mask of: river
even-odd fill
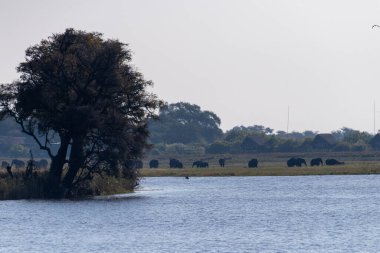
[[[380,252],[380,246],[380,202],[380,175],[361,175],[359,176],[305,176],[281,177],[193,177],[188,180],[176,177],[166,178],[144,178],[136,193],[99,198],[92,200],[72,201],[68,200],[56,201],[29,200],[0,202],[0,252],[178,252]]]

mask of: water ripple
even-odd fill
[[[188,181],[181,178],[145,178],[136,193],[95,198],[91,200],[73,201],[0,201],[0,252],[160,252],[379,252],[380,242],[376,237],[380,232],[380,190],[380,176],[374,175],[357,176],[258,177],[192,178]]]

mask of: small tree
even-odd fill
[[[146,140],[148,136],[147,125],[148,118],[155,117],[155,112],[160,103],[155,96],[146,91],[146,86],[151,86],[152,82],[144,80],[143,75],[131,67],[131,53],[127,46],[117,40],[104,40],[101,34],[67,29],[64,33],[53,35],[39,44],[26,49],[26,59],[16,68],[21,75],[20,80],[9,84],[2,85],[0,90],[1,118],[12,117],[21,127],[23,132],[33,137],[41,149],[46,151],[52,160],[46,190],[49,197],[61,197],[64,189],[70,189],[82,181],[90,179],[94,173],[114,173],[125,165],[125,160],[140,158],[144,148],[148,147]],[[58,151],[54,152],[52,148],[52,142],[59,143]],[[62,172],[66,162],[68,166],[67,174]]]

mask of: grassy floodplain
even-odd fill
[[[152,169],[143,169],[139,171],[143,177],[177,176],[179,177],[192,176],[197,176],[201,177],[206,176],[287,176],[310,175],[346,175],[369,174],[380,174],[380,162],[360,162],[358,163],[347,164],[334,166],[306,167],[297,167],[289,168],[282,165],[271,165],[264,167],[255,168],[239,167],[229,167],[219,168],[215,167],[207,168],[195,168],[173,169],[168,168]]]
[[[144,160],[144,167],[140,172],[142,177],[177,176],[181,177],[184,176],[286,176],[309,175],[346,175],[369,174],[380,174],[380,151],[367,151],[365,152],[330,152],[286,153],[241,154],[219,155],[205,155],[201,156],[187,155],[174,157],[184,162],[184,169],[170,169],[168,165],[169,156],[162,156],[150,157]],[[329,158],[333,158],[346,163],[342,165],[328,166],[309,166],[311,158],[321,157],[324,161]],[[306,159],[308,166],[287,168],[286,161],[292,157],[301,157]],[[210,168],[192,168],[192,162],[196,160],[203,160],[209,162]],[[158,159],[160,162],[160,167],[157,169],[148,169],[149,159]],[[247,168],[247,162],[252,158],[256,158],[260,161],[258,168]],[[218,158],[227,158],[225,167],[221,168],[218,163]]]

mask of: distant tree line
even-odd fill
[[[160,109],[159,120],[151,120],[149,126],[150,134],[150,139],[152,143],[165,143],[169,144],[178,143],[188,144],[195,143],[205,144],[210,143],[223,136],[223,132],[220,128],[221,120],[215,113],[208,111],[202,111],[199,106],[181,102],[179,103],[167,104]]]
[[[321,149],[313,147],[313,140],[319,133],[312,131],[295,132],[275,131],[271,128],[260,125],[244,126],[236,126],[231,129],[224,132],[220,129],[221,120],[216,114],[210,111],[203,111],[198,105],[182,102],[163,105],[162,109],[161,107],[158,119],[151,119],[148,124],[150,133],[149,142],[154,145],[149,152],[154,155],[163,154],[192,154],[196,155],[207,154],[241,153],[264,152],[284,152],[317,151]],[[31,137],[23,135],[20,131],[18,125],[10,119],[8,119],[0,122],[0,151],[3,156],[16,157],[28,157],[30,148],[39,158],[47,155],[40,150]],[[374,136],[370,133],[356,130],[346,127],[344,127],[330,133],[336,142],[327,150],[334,151],[362,151],[372,149],[371,142]]]
[[[154,146],[150,153],[155,154],[215,154],[232,153],[273,152],[328,151],[362,151],[371,149],[371,141],[374,137],[371,133],[356,130],[346,127],[339,129],[328,134],[330,138],[334,140],[328,147],[320,147],[314,144],[314,139],[320,133],[308,130],[303,132],[295,132],[275,131],[271,128],[260,125],[244,126],[236,126],[224,133],[220,128],[221,119],[214,113],[209,111],[202,111],[198,105],[182,102],[178,103],[168,104],[162,108],[159,114],[159,120],[151,120],[149,123],[150,137],[150,141]]]

